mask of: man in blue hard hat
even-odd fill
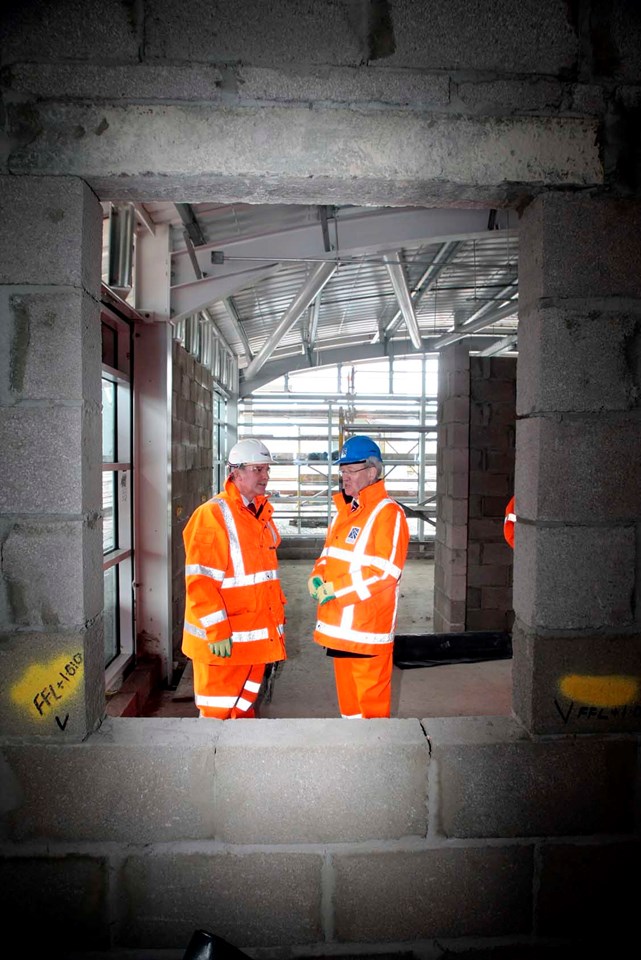
[[[342,489],[333,499],[337,512],[327,534],[323,550],[313,569],[308,585],[310,594],[319,603],[313,641],[325,647],[333,659],[339,708],[343,718],[390,717],[394,635],[396,627],[399,584],[407,553],[409,533],[404,511],[387,493],[382,477],[383,463],[379,446],[369,436],[353,436],[346,441],[337,460]]]

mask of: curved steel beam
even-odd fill
[[[404,270],[400,260],[400,252],[392,255],[385,254],[383,258],[402,314],[406,324],[410,338],[415,349],[420,350],[422,346],[420,332],[413,306]]]
[[[259,352],[251,361],[244,372],[244,380],[249,380],[257,374],[272,354],[275,348],[294,325],[311,302],[319,293],[337,269],[336,263],[326,262],[320,264],[313,272],[289,306],[279,324],[269,337]]]

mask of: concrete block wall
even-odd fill
[[[104,710],[104,685],[101,465],[101,370],[99,302],[100,266],[99,252],[102,233],[102,212],[96,197],[83,182],[62,177],[30,179],[3,177],[0,182],[0,672],[0,726],[5,733],[27,733],[34,736],[80,738],[101,720]]]
[[[172,520],[171,529],[172,551],[172,646],[175,659],[180,656],[185,599],[183,530],[195,508],[212,496],[213,468],[213,430],[212,373],[186,351],[178,341],[173,341],[172,348],[173,375],[172,384],[172,419],[171,423],[172,443],[171,463],[172,481]]]
[[[83,745],[2,744],[1,862],[4,908],[20,930],[38,929],[38,938],[78,957],[97,950],[123,958],[142,950],[159,957],[180,955],[195,928],[209,929],[254,956],[289,957],[385,952],[437,956],[444,949],[483,952],[498,943],[516,950],[553,942],[568,946],[604,941],[612,951],[635,931],[637,888],[633,880],[640,851],[639,736],[534,741],[514,719],[488,717],[381,721],[302,720],[218,721],[111,718]]]
[[[459,342],[442,350],[439,359],[437,421],[437,500],[435,541],[434,608],[433,619],[435,632],[460,632],[466,630],[467,558],[469,487],[470,376],[470,360],[467,345]]]
[[[510,630],[512,625],[512,552],[503,538],[503,522],[505,507],[513,491],[514,473],[516,362],[515,358],[483,358],[470,356],[463,340],[442,351],[439,366],[437,474],[437,519],[435,545],[434,628],[436,632],[459,632],[467,630]]]
[[[641,587],[639,555],[641,524],[641,362],[641,202],[567,194],[549,194],[534,201],[522,216],[519,291],[519,341],[515,492],[517,517],[514,558],[514,710],[534,733],[579,733],[637,729],[641,718]],[[612,241],[604,248],[601,241],[607,233]]]
[[[512,579],[513,553],[503,537],[504,510],[514,490],[516,395],[516,358],[500,357],[492,358],[470,357],[469,500],[467,562],[466,630],[510,630],[513,622],[512,599]]]

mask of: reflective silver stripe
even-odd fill
[[[263,628],[249,631],[232,632],[232,642],[237,643],[250,642],[262,640],[269,638],[269,633],[267,628]]]
[[[224,577],[224,571],[198,564],[190,564],[185,566],[185,576],[196,575],[202,575],[217,580],[222,581]]]
[[[247,679],[244,685],[243,690],[250,694],[252,693],[256,694],[259,692],[261,684]],[[238,699],[236,706],[241,711],[246,712],[249,708],[253,706],[253,700],[248,700],[241,695]]]
[[[249,574],[224,579],[222,583],[222,589],[228,589],[234,587],[252,586],[261,583],[279,579],[279,574],[278,570],[271,569],[263,571],[259,571],[253,574]]]
[[[250,574],[246,574],[238,533],[231,509],[228,503],[220,498],[213,498],[220,508],[229,538],[230,558],[234,576],[230,577],[222,577],[222,589],[226,589],[236,587],[253,586],[260,583],[279,579],[279,571],[271,569]],[[270,530],[273,539],[276,544],[278,535],[274,526],[270,522]]]
[[[389,559],[363,553],[361,556],[361,565],[366,566],[372,566],[383,571],[389,569],[391,574],[397,578],[401,575],[402,569],[391,563]],[[328,555],[336,559],[342,560],[353,565],[354,556],[354,552],[335,547],[330,547],[328,551]],[[400,531],[400,515],[399,517],[399,533]],[[393,542],[394,550],[397,542]]]
[[[360,600],[368,600],[373,595],[367,586],[367,582],[372,582],[371,580],[366,582],[359,570],[354,579],[354,588],[358,594]]]
[[[397,620],[397,616],[398,604],[400,592],[400,586],[398,582],[397,583],[395,590],[394,610],[391,622],[396,625]]]
[[[380,569],[382,577],[392,577],[398,581],[402,572],[401,568],[390,562],[396,551],[400,532],[400,512],[397,513],[389,557],[379,557],[366,553],[367,544],[375,519],[380,511],[387,505],[394,502],[388,498],[384,498],[375,508],[370,515],[352,551],[335,547],[329,547],[328,554],[333,557],[349,563],[349,572],[352,576],[352,584],[336,591],[336,596],[340,598],[350,593],[353,589],[361,600],[367,600],[371,598],[372,594],[369,586],[381,578],[374,577],[364,578],[362,574],[362,568],[366,566],[373,567]]]
[[[221,511],[228,535],[229,539],[230,560],[236,577],[244,577],[245,570],[238,533],[229,504],[223,499],[216,497],[214,500]]]
[[[349,550],[330,546],[328,549],[328,555],[354,564],[357,557],[359,561],[358,566],[362,565],[363,558],[367,557],[368,561],[371,565],[381,566],[389,562],[389,558],[385,558],[366,555],[366,548],[375,519],[383,508],[389,504],[395,503],[391,499],[385,498],[377,504],[369,516],[359,535],[353,550]]]
[[[221,708],[232,708],[236,705],[237,697],[221,697],[195,695],[195,704],[198,706],[205,706]]]
[[[184,632],[197,637],[206,641],[207,635],[205,630],[195,626],[187,621],[184,621]]]
[[[355,590],[361,600],[365,600],[371,598],[371,592],[366,587],[366,583],[374,582],[372,579],[365,581],[360,570],[352,571],[352,584],[346,587],[336,590],[335,596],[339,598]]]
[[[337,559],[343,560],[349,563],[353,560],[354,551],[332,546],[330,546],[324,551],[327,556]]]
[[[337,626],[328,624],[319,620],[316,624],[316,630],[325,635],[333,638],[351,641],[364,644],[386,644],[392,642],[394,637],[394,632],[384,633],[371,633],[348,628],[343,624]]]
[[[384,575],[388,574],[394,576],[397,580],[401,575],[403,569],[392,563],[390,559],[386,559],[365,554],[362,559],[362,566],[371,566],[380,570]],[[393,554],[396,548],[396,543],[393,542],[392,549]],[[399,533],[400,531],[400,522],[399,524]]]
[[[376,517],[383,507],[393,501],[387,498],[379,502],[374,508],[368,517],[359,540],[363,544],[359,549],[359,542],[357,541],[354,552],[365,552],[365,547]]]
[[[513,513],[511,513],[506,515],[504,523],[505,522],[506,523],[510,521],[514,523],[516,522],[516,515]]]
[[[358,714],[351,715],[341,714],[341,718],[346,719],[361,719],[362,717],[362,713],[358,713]]]
[[[401,570],[393,564],[391,559],[396,553],[400,532],[400,527],[401,517],[400,512],[397,512],[391,549],[389,557],[383,570],[383,576],[395,576],[396,580],[400,579],[401,574]]]
[[[364,527],[357,540],[352,553],[352,566],[356,568],[363,565],[363,560],[373,525],[376,518],[384,506],[393,502],[387,498],[378,503],[368,518]]]
[[[222,610],[210,614],[200,618],[200,623],[206,628],[228,619],[226,611]]]

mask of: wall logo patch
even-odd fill
[[[353,526],[350,530],[346,538],[346,542],[351,544],[355,542],[360,532],[361,528],[357,526]]]

